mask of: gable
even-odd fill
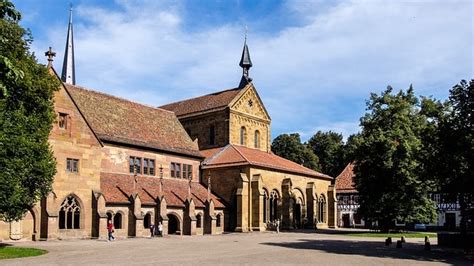
[[[254,86],[251,83],[244,88],[234,99],[229,105],[231,110],[268,121],[272,120],[271,119],[267,111]]]

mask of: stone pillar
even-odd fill
[[[207,200],[205,204],[206,205],[205,209],[204,220],[204,234],[216,234],[216,217],[214,207],[214,203],[212,199],[211,200]]]
[[[44,209],[44,219],[42,219],[42,222],[45,223],[42,227],[45,231],[45,235],[42,235],[42,238],[50,239],[54,239],[59,237],[59,223],[58,225],[59,207],[56,201],[56,196],[54,192],[50,192],[44,201],[44,206],[41,207]]]
[[[240,232],[248,232],[248,211],[249,213],[248,206],[248,186],[249,181],[245,172],[240,174],[241,179],[239,183],[239,186],[236,192],[236,219],[237,223],[236,226],[235,231]]]
[[[148,229],[145,229],[143,224],[144,216],[141,210],[141,200],[138,194],[135,193],[132,197],[133,201],[133,216],[135,219],[135,236],[138,237],[144,237],[149,235],[149,233]]]
[[[168,219],[169,221],[167,214],[167,204],[164,196],[163,196],[157,200],[159,200],[159,214],[158,216],[159,222],[162,222],[163,228],[163,236],[166,236],[168,233]]]
[[[283,180],[282,187],[282,218],[281,225],[282,229],[293,229],[292,216],[293,216],[291,202],[291,194],[292,184],[291,179],[287,178]]]
[[[328,221],[327,223],[329,228],[337,228],[337,205],[336,190],[335,185],[330,185],[328,188],[328,196],[327,205],[328,203],[327,210],[327,217]]]
[[[307,225],[305,225],[309,228],[315,228],[316,222],[316,207],[317,203],[316,188],[314,182],[310,182],[307,184],[306,191],[306,195],[307,203],[306,201],[307,209]]]
[[[196,223],[197,219],[195,213],[195,207],[194,200],[192,199],[187,199],[185,203],[185,210],[183,220],[183,234],[186,235],[196,235]]]
[[[264,231],[265,229],[263,219],[263,203],[264,197],[262,184],[260,175],[254,175],[252,178],[251,184],[252,202],[252,230],[259,231]]]
[[[94,198],[95,208],[96,212],[95,219],[97,219],[97,221],[93,224],[99,228],[94,228],[97,233],[96,237],[99,239],[103,239],[104,240],[108,239],[107,223],[107,219],[105,199],[102,193],[98,191],[97,192],[93,192]]]

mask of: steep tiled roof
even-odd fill
[[[226,107],[237,95],[242,89],[238,88],[234,88],[202,96],[181,101],[164,105],[160,107],[167,110],[172,111],[179,117],[180,116],[198,113],[206,111],[213,111],[222,108]]]
[[[134,177],[130,175],[120,174],[101,173],[101,190],[107,203],[130,203],[130,198],[134,191]],[[163,193],[168,206],[185,207],[185,201],[187,197],[189,183],[187,180],[179,179],[173,179],[163,178]],[[136,190],[143,204],[156,204],[155,200],[159,195],[160,180],[156,177],[152,177],[138,176]],[[205,207],[205,202],[207,199],[207,188],[197,182],[191,182],[191,193],[196,207]],[[223,208],[226,206],[218,197],[211,193],[211,197],[214,202],[216,208]]]
[[[336,189],[337,193],[356,193],[357,191],[354,184],[354,179],[355,175],[353,171],[354,165],[350,162],[344,169],[341,173],[336,179]]]
[[[117,142],[151,148],[183,154],[200,157],[202,156],[193,142],[189,137],[173,112],[140,104],[102,93],[75,86],[69,84],[65,84],[66,88],[91,127],[100,140],[107,141]]]
[[[330,176],[314,171],[296,163],[278,156],[272,153],[268,153],[260,150],[230,144],[220,149],[214,149],[210,153],[208,149],[201,152],[206,156],[206,160],[203,163],[203,168],[228,167],[234,166],[249,165],[267,168],[290,173],[307,175],[308,176],[332,179]]]

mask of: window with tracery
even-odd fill
[[[59,216],[59,229],[80,229],[80,214],[81,208],[76,199],[74,196],[68,196],[63,202],[60,207]]]
[[[270,211],[270,221],[275,221],[277,218],[278,220],[278,204],[279,198],[278,193],[274,190],[273,190],[270,195],[269,205]]]
[[[318,218],[319,222],[324,223],[326,222],[326,201],[324,195],[321,195],[319,199],[318,206],[319,204],[318,209],[319,213]]]

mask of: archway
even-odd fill
[[[301,219],[301,208],[302,204],[301,203],[301,199],[295,199],[297,200],[292,199],[293,203],[294,203],[293,208],[293,212],[294,226],[297,230],[298,229],[302,228]]]
[[[177,234],[180,230],[180,225],[179,218],[174,214],[168,214],[168,233],[169,235],[173,234]]]

